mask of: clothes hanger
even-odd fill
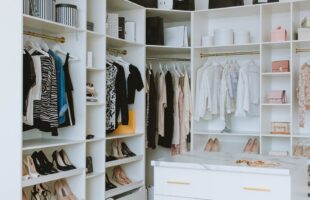
[[[182,71],[178,65],[177,68],[177,69],[180,75],[183,77],[185,76],[183,72],[182,74]]]
[[[159,63],[160,72],[163,74],[164,74],[161,63]]]
[[[181,76],[178,71],[177,72],[176,66],[177,65],[173,64],[173,69],[175,73],[176,73],[178,77],[182,77]]]
[[[166,71],[168,72],[169,71],[166,63],[165,65]]]
[[[56,44],[53,48],[54,51],[59,53],[65,56],[67,55],[67,52],[63,51],[60,46],[61,45]],[[78,61],[79,60],[78,57],[70,55],[69,54],[69,58],[73,61]]]
[[[45,40],[41,40],[39,44],[40,44],[41,49],[45,51],[46,52],[50,51],[49,50],[49,47],[46,42],[43,41]]]

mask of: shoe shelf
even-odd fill
[[[105,172],[94,172],[86,174],[86,179],[90,179],[100,176],[105,175]]]
[[[137,156],[126,158],[120,159],[112,161],[106,162],[106,168],[114,167],[117,166],[121,165],[135,162],[140,161],[142,160],[144,156],[143,155],[139,155]]]
[[[290,134],[284,135],[286,134],[277,134],[265,133],[260,136],[264,137],[268,137],[283,138],[289,138],[292,136]]]
[[[99,102],[86,102],[86,106],[105,106],[105,103]]]
[[[142,43],[128,41],[124,39],[118,38],[111,36],[108,35],[106,36],[107,40],[107,46],[113,48],[130,47],[142,47],[145,45]]]
[[[105,34],[99,32],[87,30],[86,33],[87,31],[87,37],[91,37],[89,38],[96,37],[105,37]]]
[[[123,138],[139,137],[144,135],[144,133],[127,134],[115,134],[111,133],[113,134],[108,134],[106,138],[106,140],[122,139]]]
[[[86,143],[91,143],[104,141],[106,139],[103,137],[96,137],[92,139],[88,139],[87,138]]]
[[[81,175],[84,173],[84,169],[72,169],[74,170],[65,171],[56,173],[56,174],[47,175],[45,176],[41,176],[37,178],[33,178],[26,180],[25,179],[22,183],[22,186],[23,188],[35,185],[37,184],[49,182],[57,180],[62,179],[68,178],[76,176]]]
[[[142,181],[137,181],[127,185],[117,185],[116,183],[117,187],[117,188],[106,191],[106,198],[108,198],[122,194],[141,187],[144,185],[144,181],[140,180]]]
[[[73,145],[81,144],[85,142],[84,140],[76,140],[58,139],[47,139],[43,138],[41,139],[28,139],[23,141],[23,151],[27,151],[39,149],[49,148],[66,146]]]
[[[260,134],[259,132],[247,131],[233,131],[229,133],[221,133],[221,131],[211,130],[207,130],[209,131],[196,131],[193,133],[200,135],[205,135],[216,136],[218,135],[223,136],[240,137],[252,137],[259,136]]]

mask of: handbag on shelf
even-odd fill
[[[163,18],[159,17],[148,17],[146,20],[146,44],[151,45],[164,45],[164,25]]]
[[[284,90],[275,90],[277,91],[273,91],[269,92],[268,97],[268,103],[275,104],[286,104],[287,102],[287,98],[286,91]]]
[[[215,8],[229,7],[238,6],[244,5],[244,4],[243,0],[210,0],[209,3],[209,7],[210,9]]]
[[[152,8],[157,8],[157,0],[130,0],[130,1],[145,7]]]
[[[173,0],[173,9],[180,10],[187,10],[191,11],[195,10],[195,1],[193,0]]]
[[[290,71],[289,66],[289,60],[282,60],[278,61],[273,61],[272,64],[272,72],[288,72]]]
[[[272,122],[272,129],[271,134],[289,134],[290,132],[290,126],[289,122]]]
[[[277,29],[272,30],[271,35],[271,41],[273,42],[282,41],[286,41],[288,37],[287,30],[284,28],[280,26],[276,28]]]
[[[136,128],[135,123],[136,125],[135,116],[135,112],[133,110],[129,110],[128,114],[129,116],[128,125],[125,125],[119,124],[117,128],[113,133],[114,134],[135,134]]]
[[[87,156],[86,159],[86,164],[87,172],[85,173],[89,174],[87,173],[92,173],[93,171],[93,166],[92,157],[91,156]]]

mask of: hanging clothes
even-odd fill
[[[130,74],[129,74],[127,79],[128,91],[128,103],[130,104],[134,104],[135,100],[135,97],[136,91],[141,91],[144,87],[143,81],[141,76],[140,72],[136,66],[132,65],[130,65],[129,68]]]
[[[158,102],[157,111],[157,129],[158,135],[159,135],[163,137],[165,132],[164,131],[164,123],[165,109],[167,106],[167,95],[166,86],[165,75],[163,72],[159,72],[156,80],[157,90],[157,98]]]
[[[299,106],[298,111],[299,127],[304,128],[305,120],[305,116],[306,110],[309,110],[310,106],[310,64],[309,66],[306,62],[301,68],[300,72],[299,73],[299,78],[297,91],[298,105]]]
[[[146,71],[146,85],[147,83],[146,92],[146,120],[147,140],[147,147],[150,148],[155,149],[156,147],[156,126],[157,110],[156,112],[157,106],[157,94],[155,85],[154,74],[152,70],[148,69]]]
[[[48,51],[48,52],[50,56],[52,56],[55,62],[56,70],[57,81],[58,93],[58,101],[59,119],[59,123],[60,125],[64,123],[65,121],[65,114],[68,108],[66,96],[65,85],[65,77],[62,60],[58,55],[51,50]]]
[[[179,102],[180,86],[179,82],[181,78],[179,76],[176,72],[172,72],[173,84],[173,90],[174,94],[173,99],[173,118],[174,126],[173,131],[172,144],[177,145],[181,144],[180,143],[180,135],[179,116],[179,106],[178,104]]]
[[[67,104],[67,109],[65,112],[65,120],[61,125],[60,127],[63,127],[74,126],[76,122],[75,117],[74,104],[73,93],[74,89],[70,73],[69,68],[69,61],[70,55],[71,54],[67,53],[63,67],[64,75],[65,83],[64,81],[65,89],[65,97]],[[64,103],[63,97],[60,97],[62,100]],[[63,88],[60,89],[63,90]]]
[[[173,78],[170,72],[168,71],[165,76],[166,87],[167,105],[165,109],[164,122],[164,136],[159,136],[158,143],[161,146],[167,148],[171,148],[174,128],[174,95],[173,82]]]
[[[32,88],[35,86],[36,82],[36,74],[32,57],[31,56],[27,50],[24,50],[23,59],[24,66],[23,69],[23,87],[24,85],[23,94],[23,116],[26,116],[28,104],[29,103],[28,99],[31,88]]]
[[[106,68],[106,114],[106,129],[107,133],[109,133],[113,132],[116,128],[116,82],[116,78],[118,71],[117,67],[116,67],[113,65],[108,65],[107,63]]]

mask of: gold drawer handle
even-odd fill
[[[167,181],[168,184],[181,185],[191,185],[191,183],[189,182],[175,181]]]
[[[262,188],[247,187],[243,187],[243,190],[251,191],[264,192],[271,192],[271,190],[270,189]]]

